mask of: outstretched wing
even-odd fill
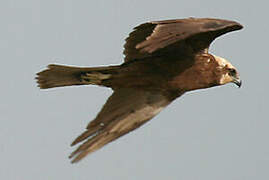
[[[124,53],[125,55],[125,62],[128,61],[140,59],[147,57],[158,56],[168,56],[169,53],[174,55],[179,55],[188,51],[187,47],[190,46],[192,50],[190,53],[201,51],[203,51],[208,48],[210,44],[214,39],[223,34],[243,28],[239,23],[232,21],[224,20],[220,19],[200,18],[190,18],[188,19],[183,19],[160,21],[155,21],[139,25],[138,27],[134,28],[134,31],[130,33],[128,38],[126,40]]]
[[[95,119],[91,122],[89,124],[85,132],[78,137],[71,145],[74,145],[80,142],[84,141],[84,143],[77,148],[70,156],[70,158],[73,158],[72,162],[76,162],[80,160],[88,154],[99,149],[108,143],[133,130],[139,127],[146,122],[152,118],[162,110],[166,106],[172,101],[172,98],[157,92],[142,91],[133,89],[117,89],[109,98],[104,106]]]

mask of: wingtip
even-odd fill
[[[243,29],[243,25],[236,21],[226,20],[222,19],[224,20],[221,19],[219,20],[227,23],[226,26],[232,28],[234,30],[238,30]]]
[[[78,162],[84,158],[84,157],[90,153],[92,153],[87,151],[88,150],[84,150],[84,151],[80,149],[80,147],[78,148],[70,154],[68,158],[71,159],[71,163],[73,164]]]
[[[79,160],[75,158],[72,158],[74,157],[70,155],[69,158],[70,159],[71,159],[70,163],[73,164],[75,164],[79,162]]]
[[[71,163],[71,164],[75,164],[79,161],[72,160]]]
[[[74,158],[74,159],[70,161],[72,163],[70,164],[75,164],[79,162],[81,159]]]
[[[76,145],[80,142],[82,141],[78,136],[70,145],[71,147]]]
[[[74,157],[68,157],[73,160],[69,161],[72,163],[70,164],[75,164],[79,162],[83,157],[80,158],[79,155],[77,156],[73,158]]]
[[[70,159],[72,159],[75,155],[77,152],[77,150],[73,151],[68,157]]]
[[[243,25],[235,21],[233,21],[234,25],[234,28],[237,30],[243,29],[245,27]]]
[[[102,127],[98,126],[96,126],[92,128],[89,128],[80,135],[72,142],[70,146],[73,146],[79,143],[88,138],[90,138],[90,137],[95,135],[98,131],[102,129]]]

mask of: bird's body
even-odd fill
[[[186,19],[161,21],[146,23],[136,27],[126,40],[125,49],[125,61],[122,65],[91,68],[84,68],[55,65],[49,65],[47,70],[40,72],[37,77],[39,85],[42,89],[57,87],[75,85],[86,85],[93,84],[112,88],[114,92],[110,97],[95,119],[89,124],[85,132],[76,139],[72,144],[73,145],[83,141],[85,142],[75,151],[71,155],[73,162],[77,162],[88,154],[100,148],[106,144],[131,131],[137,128],[149,120],[157,114],[172,101],[186,92],[191,90],[202,89],[225,84],[231,82],[241,85],[238,72],[227,60],[209,53],[208,52],[208,47],[213,40],[222,34],[243,28],[236,22],[224,20],[203,18],[200,19],[190,18]]]
[[[208,54],[200,54],[194,57],[188,57],[185,59],[172,60],[160,58],[151,58],[147,60],[130,62],[125,64],[125,63],[110,71],[111,76],[103,81],[102,85],[109,87],[113,89],[122,88],[133,88],[145,90],[168,91],[174,92],[179,91],[183,92],[192,90],[197,89],[206,88],[210,83],[210,87],[218,84],[218,80],[221,72],[217,70],[218,63],[212,55]]]

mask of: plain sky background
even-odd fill
[[[1,61],[0,80],[1,84],[0,105],[0,180],[46,180],[50,179],[81,180],[139,179],[170,180],[262,180],[269,179],[269,156],[268,79],[269,75],[268,46],[269,17],[267,1],[203,0],[198,1],[188,0],[145,0],[141,1],[121,0],[76,1],[38,0],[1,0],[0,5],[0,57]],[[219,87],[187,93],[182,98],[178,99],[151,121],[137,130],[121,138],[89,156],[78,164],[71,164],[67,156],[75,149],[69,146],[73,139],[82,132],[90,120],[94,118],[112,91],[106,88],[85,86],[39,90],[34,79],[36,73],[42,70],[50,63],[55,63],[82,66],[96,66],[122,63],[123,59],[122,55],[124,40],[135,25],[148,21],[181,18],[187,17],[210,17],[236,20],[245,26],[243,30],[227,34],[219,38],[211,45],[210,52],[229,59],[240,72],[243,83],[241,90],[231,84]]]

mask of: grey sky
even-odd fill
[[[11,180],[33,179],[37,180],[60,179],[70,180],[77,179],[82,180],[127,179],[212,180],[264,180],[269,178],[269,164],[268,79],[269,75],[268,48],[268,1],[237,1],[233,0],[217,1],[204,0],[196,1],[165,0],[161,1],[151,0],[144,1],[118,0],[79,1],[31,0],[2,0],[0,4],[0,56],[1,62],[0,145],[1,160],[0,167],[0,179]],[[245,29],[218,38],[211,46],[210,51],[229,60],[240,71],[243,84],[241,90],[232,85],[191,92],[177,100],[151,121],[137,130],[121,138],[89,156],[78,164],[71,165],[67,157],[73,149],[69,146],[73,139],[83,131],[89,121],[93,119],[112,91],[108,89],[97,87],[79,87],[59,88],[39,91],[34,80],[35,73],[43,69],[50,63],[68,64],[82,66],[93,66],[113,64],[120,64],[123,60],[122,50],[125,38],[134,26],[147,21],[191,17],[211,17],[235,20],[244,25]]]

